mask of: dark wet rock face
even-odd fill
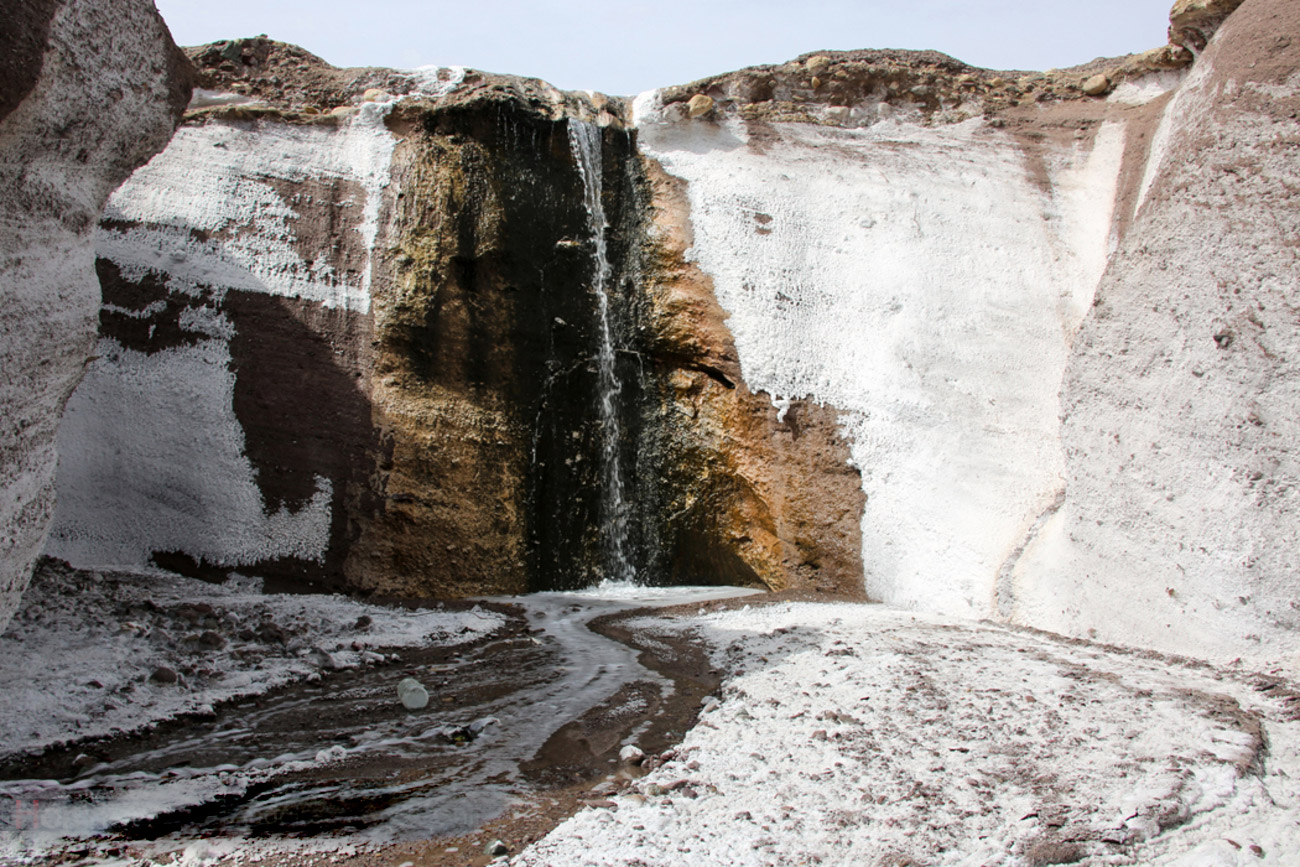
[[[600,577],[602,556],[600,440],[597,373],[598,305],[592,288],[595,267],[582,179],[570,150],[567,122],[510,100],[483,101],[426,112],[405,112],[393,120],[409,140],[396,157],[400,189],[391,289],[376,297],[376,418],[392,445],[391,464],[385,468],[385,502],[364,533],[357,563],[366,585],[411,592],[431,581],[441,591],[546,589],[585,586]],[[620,403],[627,440],[619,454],[632,474],[639,371],[627,336],[636,317],[636,292],[628,254],[638,233],[637,187],[630,134],[612,126],[602,133],[605,205],[612,224],[607,235],[611,270],[608,280],[622,392]]]

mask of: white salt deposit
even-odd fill
[[[1112,123],[1071,147],[1044,146],[1045,176],[1035,178],[1021,145],[978,120],[933,128],[885,120],[861,131],[782,123],[777,138],[752,147],[742,122],[667,122],[654,93],[635,102],[642,149],[688,183],[697,263],[712,277],[750,387],[770,393],[777,408],[791,398],[809,398],[838,408],[868,498],[862,524],[866,587],[873,596],[898,605],[979,616],[989,614],[995,576],[1029,529],[1058,496],[1064,467],[1058,432],[1058,393],[1072,335],[1087,310],[1110,248],[1113,205],[1124,142],[1123,129]]]
[[[1187,74],[1185,70],[1167,70],[1146,75],[1136,79],[1122,81],[1107,98],[1109,102],[1125,105],[1143,105],[1177,88]]]
[[[387,657],[364,648],[446,646],[474,641],[502,627],[505,617],[477,606],[473,611],[407,610],[364,603],[341,596],[261,593],[260,582],[233,580],[221,586],[166,573],[71,573],[47,570],[39,573],[18,614],[0,640],[0,756],[36,752],[55,743],[143,729],[160,720],[195,712],[235,697],[260,694],[287,683],[319,675],[324,657],[307,649],[325,649],[335,669],[353,669],[384,662]],[[201,631],[178,612],[206,605],[222,623],[214,628],[230,636],[242,625],[258,631],[268,621],[280,630],[274,638],[230,638],[226,647],[205,647],[201,664],[214,672],[206,682],[157,683],[150,677],[160,665],[180,671],[196,657],[182,646],[185,630]]]
[[[357,114],[337,127],[325,125],[294,126],[278,122],[228,123],[214,121],[182,127],[167,149],[134,174],[110,199],[104,217],[139,224],[124,231],[101,231],[97,253],[119,265],[129,279],[153,271],[167,275],[171,289],[195,291],[200,287],[243,290],[313,300],[326,306],[368,311],[371,262],[357,274],[340,273],[321,256],[307,262],[295,245],[295,222],[299,215],[274,183],[350,181],[364,194],[347,204],[354,216],[339,221],[360,236],[360,247],[369,259],[377,231],[382,194],[389,181],[389,168],[395,141],[382,122],[392,103],[363,103]]]
[[[60,431],[60,494],[47,552],[79,566],[148,567],[154,551],[181,551],[195,558],[232,567],[285,556],[320,561],[328,545],[332,482],[318,475],[315,494],[302,508],[267,510],[244,446],[244,433],[232,408],[234,381],[227,342],[213,338],[147,355],[103,338],[97,347],[100,356],[70,401]]]
[[[1150,660],[984,626],[860,605],[786,605],[711,614],[682,624],[646,618],[635,625],[653,630],[695,629],[716,647],[713,663],[732,672],[671,759],[613,799],[614,808],[588,807],[511,861],[521,867],[626,864],[682,865],[917,864],[1013,867],[1057,862],[1073,850],[1070,863],[1168,865],[1296,864],[1300,845],[1300,727],[1279,697],[1261,693],[1249,678],[1160,660]],[[1256,718],[1266,726],[1270,758],[1258,772],[1249,770],[1263,742],[1253,728]]]

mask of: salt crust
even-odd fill
[[[363,103],[357,115],[336,127],[319,125],[295,126],[277,122],[210,122],[180,128],[169,147],[133,175],[111,198],[105,211],[105,220],[133,223],[127,230],[109,229],[99,233],[98,254],[122,267],[125,277],[137,279],[150,272],[166,274],[171,290],[195,292],[201,288],[236,289],[304,299],[365,313],[369,308],[370,263],[355,277],[338,273],[321,257],[308,264],[294,247],[294,210],[269,181],[356,181],[365,192],[363,200],[352,203],[356,216],[343,222],[353,224],[367,255],[373,249],[383,191],[389,182],[389,168],[395,140],[382,123],[392,103]]]
[[[1018,867],[1040,861],[1051,838],[1080,839],[1085,863],[1214,867],[1260,863],[1255,846],[1268,863],[1300,864],[1300,723],[1286,720],[1283,703],[1260,694],[1248,678],[973,624],[861,605],[786,604],[671,622],[646,618],[633,625],[666,632],[692,629],[715,646],[713,664],[733,671],[670,762],[636,782],[634,792],[615,798],[615,808],[586,808],[510,862],[521,867],[630,864],[677,865],[851,865],[893,863]],[[1243,774],[1258,743],[1243,719],[1222,712],[1225,701],[1263,719],[1270,747],[1264,771]]]
[[[328,544],[332,483],[319,475],[311,501],[292,511],[285,506],[268,513],[251,464],[244,452],[244,433],[233,410],[234,378],[227,341],[213,338],[149,355],[125,348],[111,339],[101,339],[97,351],[100,356],[70,401],[59,433],[59,498],[46,552],[80,567],[146,568],[154,551],[180,551],[215,564],[238,566],[283,556],[320,561]]]
[[[1043,144],[1044,176],[1037,183],[1022,145],[979,120],[939,127],[885,121],[862,131],[783,123],[752,143],[741,121],[667,123],[656,92],[635,102],[641,149],[687,183],[696,246],[689,252],[715,283],[750,388],[768,392],[778,408],[789,399],[809,399],[837,407],[868,497],[862,522],[865,583],[869,595],[898,606],[984,617],[993,610],[995,576],[1063,486],[1064,461],[1059,441],[1058,394],[1072,336],[1087,312],[1112,244],[1112,214],[1125,135],[1113,122],[1069,148]]]

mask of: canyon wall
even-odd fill
[[[981,618],[997,612],[997,577],[1013,565],[1028,533],[1064,496],[1065,457],[1060,442],[1058,393],[1073,342],[1124,221],[1119,203],[1132,197],[1146,161],[1147,143],[1184,59],[1173,49],[1161,49],[1108,73],[1084,69],[1010,80],[939,55],[890,52],[826,53],[640,96],[636,117],[642,148],[687,185],[694,236],[693,257],[712,280],[750,385],[769,394],[780,418],[792,399],[833,406],[861,474],[866,503],[861,526],[865,587],[869,596],[897,605]],[[1111,96],[1088,96],[1081,85],[1096,74],[1104,77]]]
[[[857,594],[898,606],[1008,622],[1203,657],[1271,662],[1295,653],[1291,339],[1295,280],[1290,212],[1296,18],[1277,0],[1187,0],[1175,6],[1168,47],[1044,74],[982,71],[935,52],[824,52],[623,99],[560,92],[540,81],[464,70],[339,70],[296,48],[258,37],[190,49],[203,85],[174,143],[113,196],[99,233],[100,344],[61,433],[60,504],[49,551],[78,565],[156,566],[218,579],[237,570],[281,587],[416,596],[579,587],[610,577]]]
[[[203,85],[172,145],[112,197],[98,239],[98,268],[104,289],[98,357],[70,405],[63,431],[62,497],[48,552],[80,566],[160,567],[218,580],[236,570],[283,589],[328,589],[413,597],[582,587],[608,578],[857,590],[859,487],[829,413],[813,406],[775,439],[767,400],[748,391],[708,282],[682,264],[682,233],[651,228],[659,211],[684,222],[682,193],[640,158],[621,101],[559,92],[539,81],[461,70],[337,70],[298,48],[259,38],[191,49]],[[621,551],[609,542],[621,526]]]
[[[93,268],[95,226],[108,195],[135,169],[166,144],[189,98],[191,70],[150,1],[41,0],[11,5],[0,42],[0,199],[4,205],[0,224],[0,419],[0,628],[9,621],[44,545],[55,499],[56,431],[65,405],[91,354],[100,295]]]
[[[1063,440],[1067,456],[1066,497],[1060,511],[1046,522],[1008,583],[1011,617],[1046,629],[1202,656],[1295,662],[1300,656],[1300,517],[1297,439],[1300,435],[1300,320],[1297,316],[1300,157],[1300,12],[1293,4],[1247,0],[1210,40],[1189,78],[1165,111],[1132,228],[1111,260],[1069,360],[1062,396]]]

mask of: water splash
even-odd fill
[[[636,583],[636,570],[628,558],[628,510],[619,460],[621,429],[617,409],[622,387],[615,370],[615,353],[612,335],[610,305],[607,285],[611,270],[605,234],[609,226],[603,206],[603,168],[600,129],[591,123],[572,118],[568,122],[569,143],[583,182],[585,206],[594,247],[593,257],[595,264],[592,288],[597,299],[599,318],[598,378],[602,469],[604,493],[601,504],[602,520],[605,530],[604,573],[606,579]]]

